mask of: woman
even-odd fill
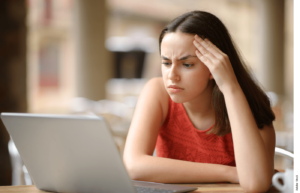
[[[274,169],[275,132],[272,123],[275,117],[270,107],[269,99],[251,78],[246,70],[226,28],[218,18],[209,13],[201,11],[193,11],[180,16],[171,22],[161,33],[159,40],[160,51],[162,62],[162,78],[153,78],[145,86],[140,96],[128,135],[124,153],[124,162],[131,178],[137,180],[167,183],[187,183],[224,182],[239,183],[245,191],[256,191],[261,192],[269,189]],[[156,147],[157,157],[152,156]]]

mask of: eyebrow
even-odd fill
[[[182,57],[179,59],[177,60],[179,61],[188,59],[190,57],[198,57],[194,55],[188,55],[183,57]],[[170,59],[162,55],[161,58],[164,60],[170,60]]]

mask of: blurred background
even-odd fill
[[[122,155],[127,133],[139,94],[145,83],[149,78],[161,76],[160,67],[160,58],[158,50],[158,37],[162,29],[174,18],[186,12],[194,10],[203,10],[213,13],[222,20],[227,27],[246,62],[254,79],[258,81],[270,98],[276,118],[274,125],[276,132],[276,146],[293,152],[293,54],[293,0],[287,0],[123,0],[1,0],[0,6],[0,112],[19,112],[65,114],[97,114],[105,117],[113,132],[115,141]],[[13,148],[8,149],[9,136],[1,121],[0,126],[0,185],[25,184],[24,180],[17,179],[13,180],[13,175],[26,173],[25,169],[19,168],[16,172],[16,158],[13,153]],[[276,155],[275,160],[275,169],[281,169],[294,166],[292,161]]]

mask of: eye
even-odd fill
[[[193,64],[189,64],[185,63],[186,64],[182,64],[186,67],[189,68],[193,66]]]
[[[165,62],[161,63],[165,65],[166,66],[168,66],[172,63]]]

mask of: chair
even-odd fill
[[[275,147],[275,155],[279,155],[291,160],[294,160],[294,154],[288,151],[278,147]]]
[[[20,155],[11,137],[10,140],[8,144],[9,156],[10,154],[12,169],[12,185],[31,185],[33,184],[27,169],[23,163]]]

